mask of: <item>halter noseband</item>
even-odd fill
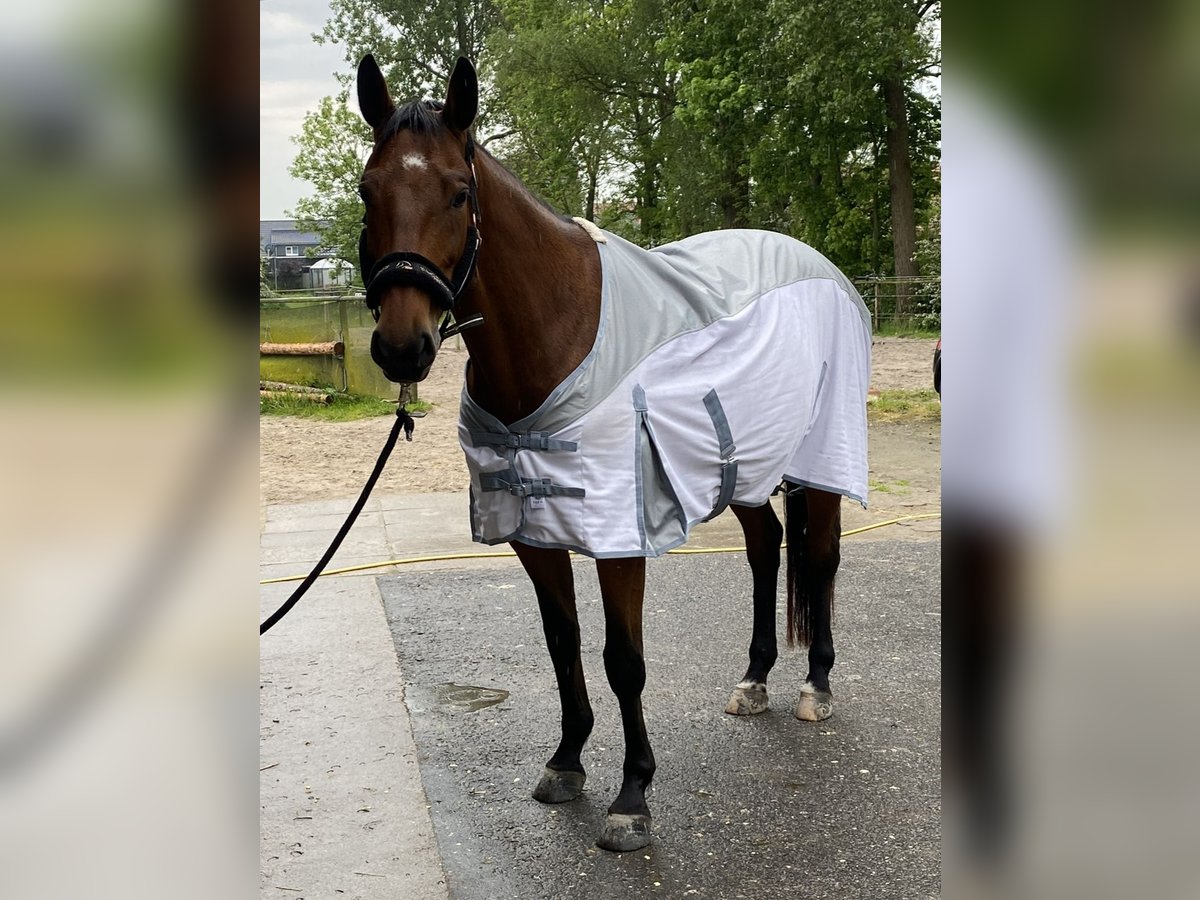
[[[474,162],[475,147],[473,139],[468,134],[464,155],[471,173],[468,189],[471,223],[467,231],[464,248],[451,278],[447,277],[440,267],[421,254],[411,251],[391,252],[375,262],[371,261],[366,248],[366,228],[361,232],[359,250],[361,268],[365,275],[366,303],[375,320],[379,321],[383,290],[390,286],[413,286],[425,292],[445,313],[438,332],[441,340],[483,322],[482,315],[474,314],[459,322],[454,322],[453,309],[475,272],[481,238],[478,227],[480,220]]]

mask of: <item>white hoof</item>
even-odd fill
[[[829,718],[833,711],[833,698],[830,692],[820,691],[807,681],[801,688],[801,695],[795,707],[794,712],[795,717],[803,721],[818,722]]]
[[[766,684],[757,682],[742,682],[736,686],[725,709],[726,714],[744,716],[762,713],[768,709],[768,698]]]

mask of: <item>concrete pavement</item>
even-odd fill
[[[320,579],[293,611],[262,639],[260,651],[260,818],[261,896],[268,897],[444,898],[445,883],[422,787],[404,696],[404,686],[372,571],[362,575]],[[334,535],[351,504],[350,500],[268,507],[261,537],[261,574],[265,578],[306,571]],[[434,540],[439,533],[438,504],[386,498],[370,502],[331,566],[387,559],[420,545],[413,534]],[[261,618],[265,618],[295,587],[289,583],[262,587]],[[405,535],[399,547],[390,538],[400,531]]]
[[[559,705],[532,590],[518,571],[416,573],[379,579],[408,690],[407,702],[450,895],[459,900],[598,900],[625,896],[911,900],[940,895],[939,641],[938,543],[881,541],[848,546],[843,553],[836,635],[838,661],[832,673],[835,717],[820,724],[800,722],[790,714],[807,666],[803,655],[784,651],[769,681],[772,709],[758,717],[736,718],[723,713],[729,692],[744,670],[750,634],[749,569],[738,556],[671,557],[650,563],[645,610],[647,685],[642,699],[658,769],[650,798],[656,837],[650,848],[612,855],[593,846],[607,807],[619,789],[623,746],[616,702],[603,676],[603,610],[593,566],[581,560],[576,567],[585,671],[598,724],[582,756],[589,780],[581,799],[558,806],[542,806],[528,796],[558,739]]]
[[[379,575],[389,594],[399,597],[414,586],[426,603],[498,596],[505,599],[529,592],[515,559],[424,564],[404,569],[405,578],[389,578],[387,569],[320,580],[296,609],[261,642],[261,815],[262,897],[447,897],[445,854],[459,879],[453,896],[465,896],[454,835],[446,836],[444,820],[431,814],[428,791],[443,792],[454,787],[441,770],[428,768],[432,750],[414,739],[410,706],[417,711],[419,733],[430,708],[447,709],[436,682],[421,674],[424,656],[390,634],[376,580]],[[488,551],[469,541],[465,494],[384,496],[370,502],[332,567],[436,553]],[[268,506],[261,537],[263,578],[303,573],[332,538],[351,500]],[[538,633],[532,641],[523,636],[520,657],[498,661],[495,671],[526,673],[549,666]],[[734,517],[728,514],[700,529],[689,546],[723,546],[742,542]],[[882,530],[846,542],[847,548],[872,537],[901,535],[927,540],[937,522]],[[561,830],[581,852],[590,846],[592,822],[586,817]],[[266,586],[260,594],[263,617],[289,594],[292,584]],[[600,666],[588,666],[594,702],[609,696]],[[686,559],[653,564],[683,573],[711,571]],[[914,578],[936,591],[936,575],[926,557]],[[846,527],[876,518],[846,504]],[[589,793],[598,809],[608,802],[607,788],[594,783]],[[703,557],[720,573],[738,556]],[[720,638],[741,660],[744,640]],[[521,785],[510,799],[536,808]],[[718,716],[715,728],[728,729],[736,720]],[[682,723],[657,721],[660,730]],[[391,610],[393,629],[402,614]],[[405,681],[415,686],[405,698]],[[684,586],[684,596],[700,590]],[[599,768],[613,769],[611,758]]]

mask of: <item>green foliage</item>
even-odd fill
[[[495,92],[488,100],[514,131],[514,139],[501,156],[527,182],[565,212],[589,216],[614,230],[650,246],[679,235],[666,224],[662,171],[669,119],[674,110],[673,79],[657,46],[664,35],[664,0],[620,0],[608,3],[583,0],[497,0],[508,27],[491,35],[487,44],[495,70]]]
[[[317,110],[306,115],[300,133],[292,138],[299,151],[290,168],[292,176],[313,184],[315,194],[301,199],[289,214],[296,218],[300,230],[318,232],[325,246],[332,249],[337,256],[357,265],[362,212],[357,186],[371,148],[371,131],[357,112],[349,109],[344,92],[340,97],[325,97],[320,103]]]
[[[911,177],[916,203],[920,272],[935,275],[940,120],[928,77],[940,67],[935,29],[941,5],[931,0],[448,0],[332,0],[330,21],[317,41],[343,44],[350,70],[338,76],[345,90],[305,120],[293,173],[315,187],[296,210],[330,241],[354,260],[361,209],[354,189],[369,147],[369,132],[345,100],[360,56],[374,52],[397,100],[440,95],[454,59],[461,53],[481,63],[481,114],[475,130],[481,142],[554,207],[565,214],[584,216],[647,247],[718,227],[762,227],[789,233],[815,246],[852,276],[892,274],[889,167],[882,82],[902,84],[907,107]],[[937,324],[932,298],[916,298],[924,325]]]
[[[260,277],[260,298],[269,298],[277,296],[276,292],[271,288],[271,280],[269,266],[269,260],[265,257],[260,257],[259,275]]]
[[[371,52],[381,66],[396,100],[418,97],[440,97],[457,58],[463,55],[475,61],[481,59],[485,38],[501,25],[500,12],[494,0],[330,0],[331,17],[320,35],[313,36],[318,44],[333,43],[344,47],[349,73],[338,77],[350,88],[353,73],[362,57]]]
[[[941,206],[939,193],[933,193],[923,216],[923,224],[918,227],[916,255],[919,271],[933,275],[940,273],[941,264],[940,247]],[[941,286],[940,281],[923,284],[917,288],[914,298],[915,313],[914,325],[928,331],[941,331]]]

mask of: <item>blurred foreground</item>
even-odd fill
[[[253,614],[256,531],[254,375],[256,8],[247,5],[86,4],[54,2],[15,10],[5,27],[0,139],[5,275],[0,351],[0,561],[0,897],[251,897],[256,890],[256,649]],[[1199,484],[1191,474],[1200,455],[1200,135],[1196,5],[1174,1],[1126,10],[1083,3],[968,5],[945,23],[944,246],[945,892],[952,897],[1191,897],[1200,893],[1193,853],[1200,835],[1200,723],[1195,714]]]
[[[943,415],[945,895],[952,897],[1074,898],[1179,897],[1200,895],[1194,852],[1200,833],[1200,721],[1194,714],[1200,583],[1195,564],[1200,488],[1192,473],[1200,454],[1200,172],[1200,77],[1193,61],[1200,24],[1194,4],[1162,3],[1129,11],[1078,4],[976,4],[947,20],[943,132]]]
[[[197,898],[249,896],[255,885],[256,643],[252,610],[256,567],[255,441],[253,300],[256,281],[256,8],[226,2],[194,7],[127,1],[96,6],[65,1],[28,5],[6,13],[0,81],[0,241],[5,249],[0,349],[0,606],[0,893],[2,897]]]

